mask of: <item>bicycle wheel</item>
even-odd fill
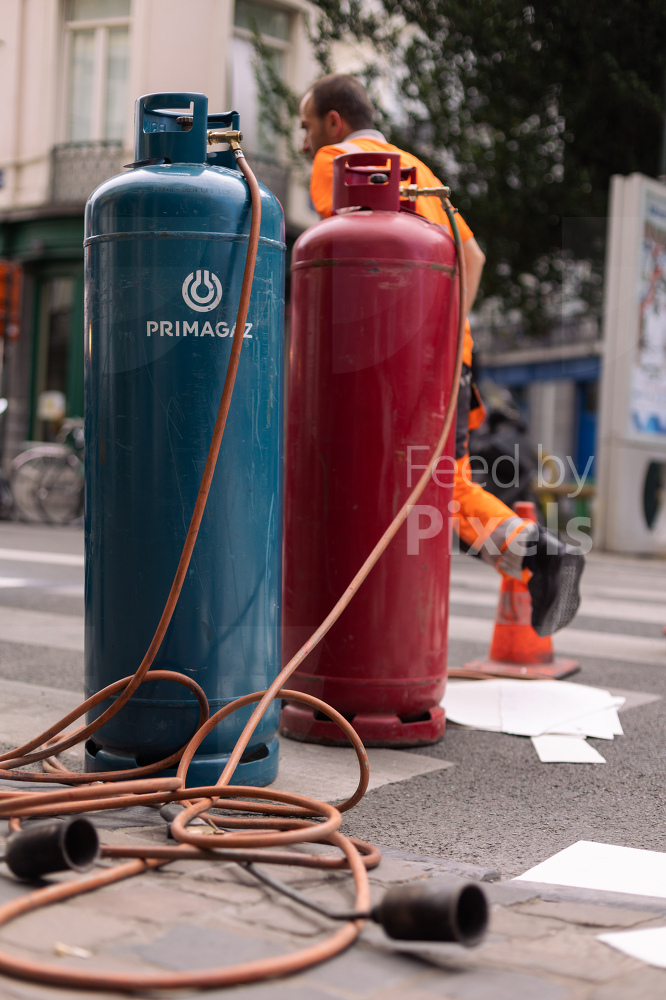
[[[64,524],[75,520],[82,515],[84,480],[82,461],[67,448],[62,446],[45,444],[31,449],[18,456],[11,464],[10,481],[18,514],[25,520]]]

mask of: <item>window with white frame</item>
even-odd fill
[[[128,69],[129,58],[130,0],[65,0],[65,50],[66,86],[65,139],[71,142],[91,140],[122,140],[125,128]]]
[[[255,35],[258,31],[264,47],[272,61],[274,69],[280,77],[286,78],[287,64],[291,46],[292,14],[285,7],[251,0],[236,0],[235,8],[232,59],[232,107],[240,113],[240,121],[246,147],[254,153],[274,155],[279,151],[279,135],[262,113],[255,68],[257,55],[254,43]]]

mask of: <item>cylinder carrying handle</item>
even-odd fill
[[[400,153],[371,152],[345,153],[333,159],[333,192],[332,207],[334,212],[354,207],[398,212],[400,208],[400,182],[401,176]],[[381,174],[382,179],[377,183]]]
[[[135,160],[158,159],[173,163],[205,163],[207,154],[207,125],[208,99],[204,94],[179,92],[175,93],[158,93],[143,95],[136,100],[135,127]],[[182,111],[188,112],[183,116]]]

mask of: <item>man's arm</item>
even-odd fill
[[[310,186],[311,199],[315,208],[322,218],[329,218],[332,213],[333,171],[333,161],[340,151],[333,146],[327,146],[319,150],[315,156],[313,164]]]
[[[463,242],[463,252],[465,261],[466,273],[466,285],[467,291],[465,307],[466,315],[471,310],[477,294],[486,257],[473,236]]]

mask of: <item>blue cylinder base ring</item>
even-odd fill
[[[251,749],[248,754],[249,759],[240,763],[235,770],[230,784],[258,787],[265,787],[277,778],[279,758],[279,740],[276,736],[266,743]],[[195,787],[213,785],[217,782],[230,756],[229,754],[196,755],[191,762],[187,775],[187,787]],[[138,767],[135,755],[117,753],[101,747],[93,754],[88,742],[86,745],[84,766],[85,772],[101,772],[130,769]],[[173,767],[160,772],[153,777],[176,777],[177,768]]]

